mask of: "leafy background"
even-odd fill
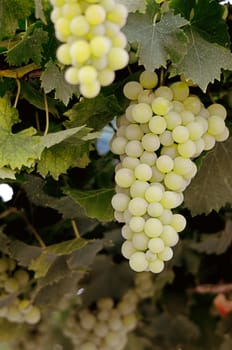
[[[36,326],[15,325],[1,320],[0,329],[1,350],[18,349],[27,349],[31,341],[49,350],[57,344],[62,344],[66,350],[72,350],[72,346],[62,334],[62,321],[59,307],[64,297],[71,298],[80,288],[85,287],[84,296],[75,296],[76,302],[88,306],[99,297],[107,295],[118,300],[135,278],[120,253],[121,240],[120,225],[113,221],[113,212],[110,202],[114,189],[114,170],[117,160],[109,151],[108,143],[115,129],[115,117],[122,114],[128,103],[122,94],[122,86],[126,81],[136,79],[143,68],[156,70],[165,83],[175,81],[180,73],[198,85],[191,92],[198,94],[207,106],[213,101],[222,103],[228,110],[227,125],[231,132],[232,88],[232,61],[231,48],[232,8],[215,0],[169,0],[160,5],[151,0],[121,0],[127,7],[130,13],[124,30],[135,58],[125,69],[117,72],[115,82],[110,86],[102,89],[101,94],[93,99],[80,99],[78,86],[68,86],[63,77],[64,67],[57,62],[55,55],[59,42],[55,39],[53,26],[50,20],[51,5],[45,0],[0,0],[0,182],[8,182],[14,190],[12,201],[0,203],[0,252],[14,258],[18,265],[27,268],[35,282],[32,292],[33,301],[42,309],[42,322]],[[136,332],[130,335],[127,350],[137,349],[146,350],[193,349],[228,350],[232,349],[232,313],[222,314],[214,305],[214,298],[222,292],[228,299],[232,298],[231,277],[232,251],[232,219],[231,200],[232,196],[231,137],[226,141],[197,160],[199,171],[185,193],[185,201],[178,211],[186,216],[188,224],[175,251],[174,259],[168,263],[164,272],[157,276],[153,276],[155,291],[152,300],[146,300],[139,306],[140,319]]]

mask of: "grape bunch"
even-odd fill
[[[127,41],[126,36],[121,32],[121,28],[125,25],[128,13],[126,7],[114,0],[50,0],[53,7],[51,14],[51,19],[54,23],[56,38],[62,42],[57,51],[57,58],[60,63],[69,66],[66,70],[65,75],[66,81],[71,84],[79,84],[81,94],[85,97],[90,98],[97,96],[100,91],[101,86],[105,86],[109,85],[114,81],[115,75],[115,71],[124,68],[130,59],[126,49]]]
[[[145,272],[136,276],[135,287],[130,289],[123,295],[121,300],[117,303],[110,297],[101,298],[96,301],[96,307],[92,309],[90,308],[81,309],[80,311],[73,309],[66,322],[64,333],[65,335],[71,339],[75,347],[81,350],[123,350],[127,344],[128,338],[128,333],[135,329],[137,325],[137,308],[140,301],[153,295],[154,291],[154,287],[149,274]]]
[[[214,103],[206,108],[198,97],[190,93],[189,86],[186,81],[177,81],[168,86],[157,87],[158,77],[155,72],[143,71],[140,76],[139,81],[131,81],[125,84],[123,93],[131,101],[124,114],[120,117],[117,132],[111,142],[111,151],[115,154],[121,156],[115,170],[116,193],[112,199],[115,219],[124,224],[122,228],[122,235],[125,240],[121,249],[124,257],[128,259],[130,267],[137,272],[148,271],[159,274],[164,268],[164,262],[170,260],[173,255],[173,247],[177,244],[179,237],[178,233],[186,227],[186,221],[183,215],[173,212],[174,209],[181,205],[184,199],[183,192],[197,172],[197,168],[193,160],[204,151],[212,150],[216,141],[224,141],[229,137],[229,131],[225,124],[226,110],[221,104]]]
[[[17,268],[15,261],[11,258],[7,256],[1,256],[0,261],[0,303],[4,306],[0,306],[0,318],[4,318],[11,322],[20,323],[36,324],[40,321],[41,315],[40,311],[38,307],[32,304],[31,300],[24,296],[23,291],[28,287],[29,279],[29,275],[27,271],[21,268]]]

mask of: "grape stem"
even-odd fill
[[[45,112],[45,116],[46,124],[44,134],[45,137],[48,133],[49,127],[49,116],[48,103],[46,94],[44,91],[44,98]]]
[[[81,238],[77,225],[75,220],[73,219],[72,218],[71,222],[74,233],[77,239],[80,239]]]
[[[17,105],[19,98],[21,90],[21,86],[20,81],[19,79],[16,79],[17,87],[17,93],[15,99],[14,106],[12,107],[16,108],[17,106]]]

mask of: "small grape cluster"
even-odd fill
[[[130,289],[126,292],[118,303],[115,303],[113,299],[108,297],[102,298],[97,300],[95,309],[82,309],[77,314],[76,310],[73,311],[67,320],[64,332],[66,336],[71,339],[75,347],[81,350],[121,350],[125,348],[128,340],[128,333],[135,329],[138,321],[137,314],[137,307],[139,302],[144,299],[152,296],[154,292],[153,284],[149,274],[145,272],[136,276],[135,287]]]
[[[22,290],[28,287],[29,279],[30,277],[27,271],[21,268],[17,268],[15,261],[11,258],[7,256],[2,256],[0,259],[0,303],[9,305],[5,306],[0,306],[0,318],[4,318],[11,322],[20,323],[36,324],[40,321],[41,315],[40,311],[38,307],[32,304],[31,300],[22,296]],[[9,299],[9,304],[5,302]],[[15,293],[17,296],[13,297]]]
[[[115,170],[116,193],[112,199],[112,205],[115,211],[115,219],[124,225],[122,229],[122,235],[125,240],[122,246],[122,253],[129,261],[130,267],[137,272],[148,271],[159,274],[164,268],[164,262],[170,260],[173,255],[173,247],[177,244],[179,237],[178,233],[186,227],[186,220],[182,214],[174,214],[172,210],[181,205],[184,199],[183,192],[197,172],[197,168],[192,159],[198,157],[203,151],[207,151],[213,148],[216,141],[223,141],[229,137],[229,131],[225,124],[226,110],[221,104],[215,103],[206,108],[201,101],[198,96],[190,94],[189,86],[186,81],[177,81],[168,86],[161,86],[154,89],[158,83],[158,75],[154,72],[143,71],[138,81],[127,82],[124,87],[124,95],[131,101],[124,114],[119,120],[119,126],[116,133],[111,142],[111,151],[120,156],[120,161]]]
[[[129,56],[126,50],[127,40],[125,35],[121,32],[121,28],[125,25],[128,13],[127,8],[122,4],[118,3],[114,0],[50,0],[53,7],[51,14],[51,19],[54,23],[56,36],[62,43],[57,50],[57,58],[63,64],[69,66],[65,73],[65,78],[68,83],[73,84],[79,84],[81,94],[85,97],[90,98],[97,96],[100,91],[101,86],[108,86],[114,81],[115,75],[115,71],[124,68],[127,64],[129,60]]]

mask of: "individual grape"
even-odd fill
[[[144,163],[150,166],[154,166],[155,163],[157,158],[156,154],[154,152],[144,151],[140,158],[140,162],[143,163]]]
[[[172,209],[177,207],[182,204],[183,200],[183,195],[182,193],[178,193],[173,191],[165,191],[162,198],[160,202],[166,210],[167,209]]]
[[[140,140],[143,136],[144,133],[143,132],[138,124],[131,124],[126,127],[125,134],[128,140]]]
[[[159,136],[161,145],[166,146],[171,146],[173,143],[172,132],[167,130],[166,130],[160,135]]]
[[[82,95],[89,99],[95,97],[99,94],[100,90],[100,84],[97,80],[95,81],[94,81],[89,84],[84,84],[80,85],[80,91]]]
[[[25,313],[24,317],[24,321],[32,325],[36,324],[40,321],[41,317],[41,313],[38,307],[36,306],[31,306],[31,309],[30,307],[27,313]]]
[[[203,140],[205,145],[204,150],[206,150],[207,151],[212,149],[215,145],[216,141],[215,137],[207,133],[205,133],[202,137]]]
[[[146,89],[153,89],[158,83],[158,75],[155,73],[157,72],[147,71],[148,70],[144,71],[140,74],[139,81],[143,88]]]
[[[15,271],[13,276],[17,281],[19,285],[19,287],[24,287],[28,284],[29,280],[29,276],[28,272],[22,269],[20,269]]]
[[[74,85],[79,84],[79,69],[75,67],[74,67],[70,66],[72,67],[67,68],[65,72],[65,80],[70,84]]]
[[[78,37],[82,37],[86,35],[89,31],[90,30],[90,26],[85,16],[81,15],[78,15],[73,18],[70,23],[70,29],[72,33],[73,34]],[[59,59],[58,56],[57,58]]]
[[[156,166],[160,172],[161,171],[163,173],[167,173],[171,171],[173,169],[174,163],[171,157],[170,157],[166,155],[162,155],[158,157],[156,161]]]
[[[140,123],[145,123],[149,122],[149,121],[152,117],[152,110],[150,106],[148,104],[144,103],[139,103],[135,105],[132,111],[132,116],[135,122]]]
[[[196,153],[196,147],[195,143],[191,140],[189,140],[184,143],[179,144],[177,147],[177,149],[179,153],[182,157],[189,158],[193,157]]]
[[[163,226],[161,222],[158,218],[149,218],[146,222],[144,226],[144,231],[146,235],[152,238],[155,237],[159,237],[161,234],[163,230]]]
[[[140,164],[139,159],[137,158],[126,156],[122,161],[122,167],[132,169],[132,170],[136,168],[136,166]]]
[[[179,239],[179,237],[176,230],[170,225],[164,225],[163,228],[162,234],[160,236],[161,239],[163,240],[164,244],[170,247],[172,247],[176,245]]]
[[[189,95],[189,88],[186,82],[182,82],[178,81],[179,82],[172,83],[170,87],[173,93],[173,99],[178,101],[182,101],[186,100],[186,99]]]
[[[144,195],[145,199],[150,203],[154,202],[158,202],[162,199],[164,191],[158,184],[151,185],[153,186],[148,187]]]
[[[89,44],[90,46],[91,54],[95,57],[100,58],[98,57],[102,57],[109,53],[110,50],[112,45],[111,40],[106,37],[102,35],[99,35],[95,36],[91,39]]]
[[[170,101],[172,101],[173,97],[173,93],[171,89],[169,87],[165,86],[162,86],[158,87],[155,91],[155,96],[158,97],[162,97]]]
[[[155,114],[160,115],[166,115],[172,108],[172,103],[167,99],[163,97],[156,97],[152,102],[152,110]]]
[[[114,209],[120,212],[124,212],[127,209],[130,199],[126,194],[122,193],[116,193],[112,198],[112,199],[111,203]]]
[[[80,84],[84,84],[82,85],[88,84],[86,85],[91,84],[95,81],[96,81],[97,77],[97,71],[93,66],[89,65],[85,65],[79,69],[78,75]]]
[[[140,103],[145,103],[149,105],[151,105],[152,102],[155,97],[153,92],[152,90],[148,90],[144,89],[146,90],[142,90],[139,94],[137,98],[139,104]]]
[[[199,140],[202,136],[204,132],[203,125],[195,121],[192,122],[188,123],[186,127],[188,129],[189,133],[189,138],[194,141],[197,140]]]
[[[220,117],[224,120],[226,119],[227,113],[227,112],[224,106],[218,103],[213,103],[215,104],[211,104],[207,109],[210,115],[215,115]]]
[[[85,16],[87,20],[90,25],[95,26],[99,24],[103,23],[106,17],[106,12],[103,6],[102,6],[98,4],[95,4],[88,6],[85,12]]]
[[[219,116],[217,116],[213,115],[208,118],[208,133],[213,136],[215,136],[222,133],[224,131],[225,127],[225,123],[223,119]]]
[[[162,250],[162,251],[157,254],[158,259],[160,259],[162,261],[167,261],[171,260],[173,256],[173,252],[172,248],[171,248],[167,246]]]
[[[139,216],[134,216],[130,219],[129,223],[129,227],[132,231],[136,232],[140,232],[143,231],[144,225],[145,225],[145,221],[143,217]]]
[[[164,210],[162,205],[161,204],[156,202],[151,202],[153,203],[149,203],[147,209],[147,213],[152,217],[157,218],[161,216]]]
[[[156,254],[161,252],[163,251],[165,246],[164,247],[164,243],[162,239],[157,237],[155,238],[153,238],[149,240],[148,244],[148,248],[149,248],[151,252]]]
[[[132,238],[132,243],[134,247],[138,250],[144,251],[146,250],[148,246],[149,238],[144,234],[140,232],[141,233],[135,233]]]
[[[200,112],[202,105],[200,99],[196,96],[189,96],[183,101],[184,107],[185,109],[190,111],[191,112],[195,115],[198,115],[199,111]]]
[[[184,230],[186,226],[186,220],[184,216],[180,214],[173,214],[172,218],[171,223],[170,223],[173,228],[178,232],[180,232]]]
[[[143,153],[144,149],[140,141],[136,140],[131,140],[126,144],[125,151],[126,155],[130,156],[131,157],[135,157],[139,158]]]
[[[77,64],[82,64],[86,62],[90,57],[91,53],[90,48],[90,46],[86,40],[83,40],[81,39],[76,41],[70,45],[70,52],[71,58],[74,63],[74,65]]]
[[[72,61],[70,53],[70,45],[68,44],[63,44],[59,46],[56,53],[58,59],[62,64],[69,65],[73,62]]]
[[[153,134],[154,133],[146,133],[142,138],[141,142],[144,149],[149,152],[153,152],[159,149],[160,145],[159,137],[158,136]]]
[[[164,183],[167,189],[174,191],[178,191],[176,192],[182,191],[185,189],[186,185],[186,183],[182,176],[177,174],[173,172],[169,172],[169,173],[165,175],[164,179]]]
[[[128,52],[121,48],[117,47],[112,47],[114,48],[111,48],[107,56],[108,63],[108,67],[113,70],[119,70],[123,68],[127,65],[129,60],[129,56]]]
[[[139,180],[135,180],[137,181],[134,181],[130,188],[130,194],[132,198],[137,197],[143,197],[145,196],[145,192],[149,186],[148,182]]]
[[[152,170],[150,166],[146,164],[142,163],[141,162],[134,170],[134,174],[137,179],[141,181],[149,181],[152,176]]]
[[[172,134],[173,140],[177,143],[184,143],[188,141],[190,135],[189,134],[189,130],[185,127],[181,125],[179,125],[173,129]]]
[[[115,175],[115,180],[118,185],[123,188],[127,188],[131,186],[135,179],[133,171],[129,169],[123,168],[117,171]]]
[[[111,140],[110,147],[111,151],[115,154],[119,154],[117,155],[124,154],[125,152],[125,148],[127,144],[127,139],[125,137],[121,136],[116,136]]]
[[[62,14],[65,18],[69,18],[70,19],[74,17],[78,16],[82,13],[80,5],[76,3],[67,3],[63,5],[61,10]]]
[[[158,218],[161,222],[163,225],[170,224],[172,220],[172,215],[173,217],[172,211],[170,209],[166,209],[164,207],[162,213]]]
[[[123,88],[123,92],[125,96],[126,97],[131,100],[137,100],[139,94],[143,91],[143,86],[142,88],[141,84],[136,81],[133,81],[126,83]]]
[[[221,142],[226,141],[224,140],[228,139],[229,135],[229,129],[226,127],[225,127],[222,133],[215,135],[215,137],[216,141]]]
[[[127,11],[126,7],[122,4],[116,3],[114,7],[111,11],[107,13],[107,20],[117,24],[119,27],[123,27],[126,23],[127,17]]]
[[[193,172],[194,164],[189,158],[185,158],[180,156],[174,159],[174,164],[173,171],[177,174],[184,176],[189,173],[192,172]]]
[[[143,252],[139,252],[137,251],[132,254],[129,259],[129,264],[132,270],[137,271],[135,272],[140,272],[145,271],[148,267],[148,263],[146,257],[146,256]]]
[[[155,116],[151,118],[149,122],[149,127],[151,131],[155,134],[161,134],[165,131],[167,127],[167,123],[165,119],[163,117],[157,116]]]
[[[191,122],[196,121],[196,118],[193,113],[187,110],[184,110],[180,112],[180,114],[182,121],[182,125],[185,126],[189,124]],[[206,121],[207,125],[207,129],[208,128],[208,124]]]
[[[131,199],[128,206],[128,209],[132,215],[137,216],[142,216],[146,213],[147,205],[148,205],[146,200],[140,197],[136,198],[136,197],[132,199]]]
[[[149,270],[154,273],[159,273],[163,271],[164,267],[164,262],[162,260],[158,259],[156,259],[156,260],[149,263]]]
[[[124,257],[128,259],[130,259],[130,258],[136,251],[136,250],[131,241],[127,240],[125,241],[124,241],[121,247],[121,252]]]
[[[164,118],[166,122],[166,127],[168,130],[172,130],[178,126],[181,125],[182,121],[180,114],[175,111],[171,110],[171,111],[167,113],[164,117]]]
[[[129,224],[128,226],[127,224],[123,226],[121,230],[122,237],[126,239],[127,240],[131,240],[133,236],[134,233],[129,226]]]

